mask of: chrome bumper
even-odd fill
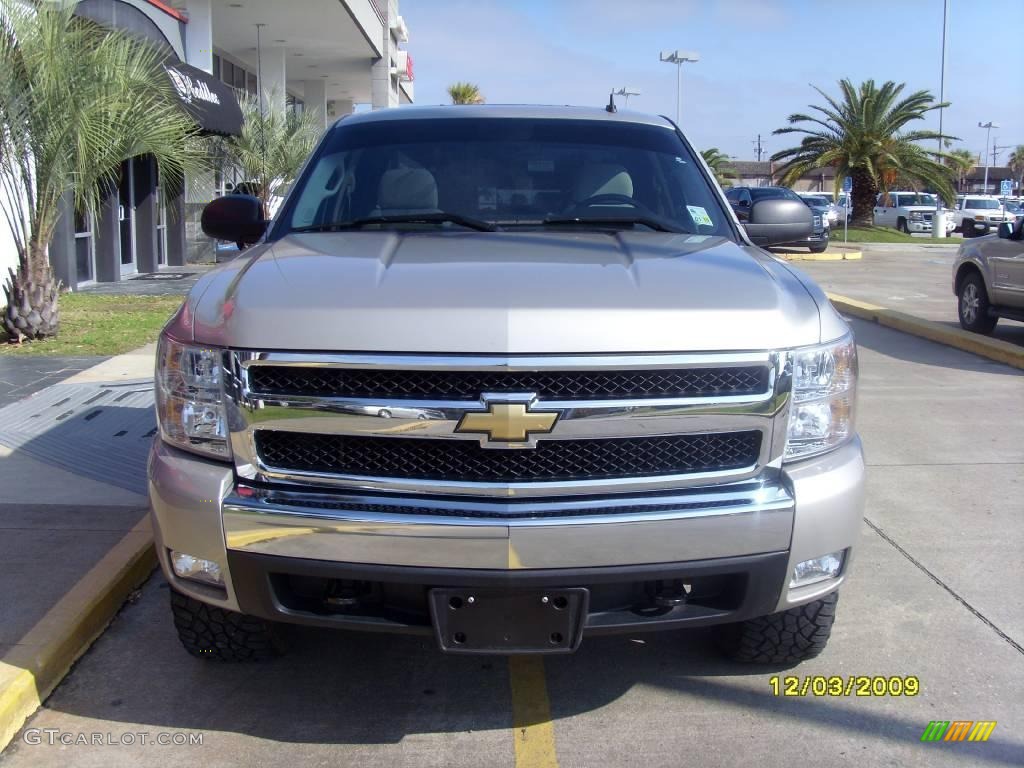
[[[238,609],[227,554],[232,551],[300,559],[400,566],[527,571],[539,569],[617,566],[702,560],[789,550],[790,571],[796,562],[853,546],[859,533],[863,502],[864,463],[859,439],[825,456],[764,473],[757,481],[681,491],[673,495],[518,504],[397,500],[333,493],[264,493],[236,484],[233,467],[174,450],[155,440],[150,458],[150,495],[159,556],[169,580],[187,594]],[[168,566],[167,550],[179,550],[220,563],[225,574],[225,591],[211,590],[175,579]],[[781,591],[780,609],[810,600],[837,587],[846,573],[837,580],[794,592]],[[408,505],[427,508],[425,513],[410,514]]]

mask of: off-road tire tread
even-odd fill
[[[197,658],[226,662],[246,662],[267,660],[282,655],[285,649],[278,627],[273,623],[254,617],[208,605],[191,597],[170,589],[171,607],[178,636],[186,651]]]
[[[733,660],[744,663],[772,664],[798,662],[818,656],[826,647],[834,621],[839,592],[833,592],[824,598],[798,606],[789,610],[728,625],[723,628],[720,645],[724,653]]]

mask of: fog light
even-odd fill
[[[174,572],[180,578],[195,580],[216,586],[225,586],[220,567],[216,562],[200,558],[184,553],[171,551],[171,561]]]
[[[839,574],[842,568],[845,552],[844,550],[825,555],[798,563],[794,569],[792,578],[789,585],[790,588],[800,587],[834,578]]]

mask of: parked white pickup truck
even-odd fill
[[[926,193],[895,191],[897,192],[880,193],[877,198],[873,213],[874,226],[893,227],[904,233],[931,233],[933,228],[933,220],[936,209],[936,196]],[[946,222],[947,235],[955,230],[956,225],[951,216],[947,215]]]

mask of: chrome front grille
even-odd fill
[[[755,466],[759,455],[762,433],[755,431],[631,438],[541,441],[534,450],[490,450],[468,441],[306,434],[262,429],[256,436],[256,450],[263,463],[278,470],[391,478],[498,483],[593,480],[736,470]]]
[[[789,399],[789,374],[786,353],[536,357],[365,355],[333,355],[245,351],[224,354],[232,449],[239,478],[278,486],[325,487],[403,495],[511,498],[543,498],[656,491],[749,480],[781,457]],[[518,442],[501,442],[493,435],[458,430],[464,417],[493,414],[494,403],[509,402],[532,413],[558,413],[550,428]]]

